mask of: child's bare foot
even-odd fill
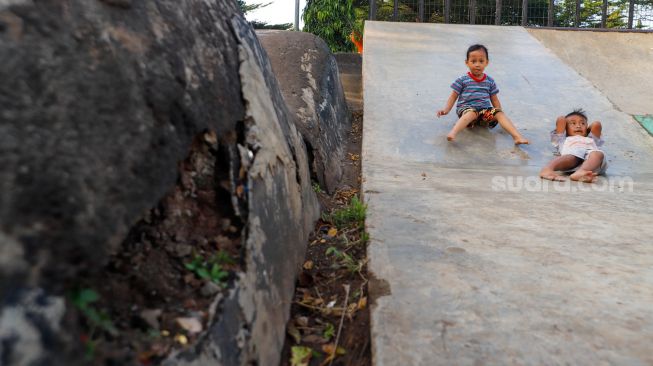
[[[570,179],[576,181],[582,182],[591,183],[595,182],[597,180],[597,176],[598,174],[593,172],[589,170],[580,169],[570,175]]]
[[[546,174],[542,174],[539,176],[543,179],[554,181],[566,181],[566,177],[563,176],[555,173],[544,173]]]
[[[529,144],[529,141],[526,139],[522,137],[520,137],[515,139],[514,140],[514,144],[517,145],[525,144]]]

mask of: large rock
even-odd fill
[[[187,156],[192,141],[208,132],[215,135],[218,158],[215,175],[227,180],[222,186],[231,200],[222,210],[242,220],[246,272],[239,274],[234,288],[220,304],[221,312],[202,341],[183,354],[170,356],[169,363],[221,364],[278,364],[297,269],[304,255],[306,239],[319,212],[310,181],[305,146],[288,113],[266,57],[255,36],[233,1],[167,0],[71,0],[58,1],[0,0],[0,213],[0,359],[9,364],[70,365],[79,346],[61,326],[64,310],[63,293],[80,274],[97,272],[119,248],[131,226],[173,189],[178,178],[177,164]]]
[[[318,37],[309,33],[289,31],[258,31],[257,34],[270,59],[284,98],[299,130],[304,138],[312,160],[311,165],[314,178],[331,194],[337,187],[342,175],[341,161],[344,155],[347,134],[351,126],[351,121],[339,75],[337,62],[325,42]]]

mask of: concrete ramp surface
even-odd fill
[[[371,279],[373,360],[378,365],[653,365],[653,214],[653,139],[607,94],[523,28],[508,27],[368,22],[365,30],[363,70],[365,120],[363,138],[363,193],[368,205],[367,227],[371,237],[368,253]],[[452,144],[444,138],[456,119],[454,111],[440,119],[435,118],[436,111],[444,106],[453,80],[467,71],[464,61],[467,46],[480,42],[489,48],[490,63],[486,71],[498,84],[503,109],[532,144],[515,148],[509,135],[498,127],[491,131],[479,128],[464,130]],[[553,157],[548,136],[557,116],[578,107],[586,109],[590,119],[603,121],[606,155],[609,161],[608,175],[595,184],[542,182],[538,177],[539,169]],[[633,91],[636,113],[644,114],[652,96]],[[620,86],[627,94],[629,85]]]

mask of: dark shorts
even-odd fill
[[[470,123],[467,127],[469,128],[473,127],[477,125],[483,127],[494,128],[498,123],[496,116],[497,113],[501,112],[501,109],[497,108],[493,108],[481,109],[470,107],[465,108],[460,108],[457,112],[459,118],[464,114],[469,112],[473,112],[477,113],[478,117]]]

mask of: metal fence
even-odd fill
[[[369,20],[378,20],[441,23],[472,24],[514,25],[541,27],[604,28],[617,29],[630,29],[653,30],[653,0],[370,0]]]

